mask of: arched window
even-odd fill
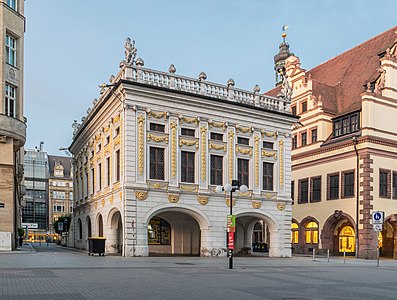
[[[291,225],[291,243],[294,244],[298,244],[299,238],[299,228],[297,223],[292,222]]]
[[[339,251],[342,252],[355,252],[355,236],[353,228],[350,226],[344,226],[341,230],[339,234]]]
[[[91,220],[89,216],[88,215],[86,219],[87,225],[87,237],[91,237],[92,235],[91,224]]]
[[[99,215],[98,222],[98,235],[99,237],[103,237],[103,220],[102,215]]]
[[[82,223],[80,218],[79,218],[77,223],[79,235],[79,239],[82,239]]]
[[[148,244],[155,245],[170,245],[171,243],[171,228],[168,222],[163,219],[157,217],[153,217],[150,221],[148,227]]]
[[[305,227],[305,230],[306,244],[317,244],[318,242],[318,227],[317,223],[313,222],[308,222]]]
[[[258,222],[254,225],[253,232],[253,243],[261,243],[262,241],[262,224],[259,222]]]

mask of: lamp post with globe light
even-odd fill
[[[233,255],[234,243],[235,221],[235,216],[233,216],[233,201],[232,197],[234,192],[238,190],[245,194],[248,190],[248,188],[245,184],[240,186],[240,184],[238,180],[232,180],[232,184],[226,184],[223,186],[218,186],[214,189],[217,193],[221,193],[223,191],[227,193],[231,192],[230,193],[230,200],[229,204],[230,210],[230,214],[227,219],[228,221],[227,227],[228,247],[229,265],[229,269],[233,269]]]

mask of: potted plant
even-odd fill
[[[19,246],[22,246],[23,242],[23,237],[25,234],[25,230],[22,228],[18,228],[17,231],[17,233],[19,237]]]

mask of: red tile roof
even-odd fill
[[[310,74],[313,81],[313,94],[318,97],[321,94],[324,110],[338,115],[350,112],[361,108],[361,99],[360,95],[366,90],[365,83],[375,81],[380,74],[376,71],[380,64],[378,55],[384,53],[387,48],[391,48],[397,41],[396,26],[345,52],[307,71],[306,76]],[[277,96],[280,87],[276,87],[265,93],[272,96]]]

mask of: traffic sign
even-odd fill
[[[382,224],[374,224],[373,226],[373,230],[379,232],[380,230],[381,232],[383,228]]]
[[[384,222],[384,212],[382,211],[376,211],[372,213],[372,222],[373,220],[372,224],[383,224]]]

